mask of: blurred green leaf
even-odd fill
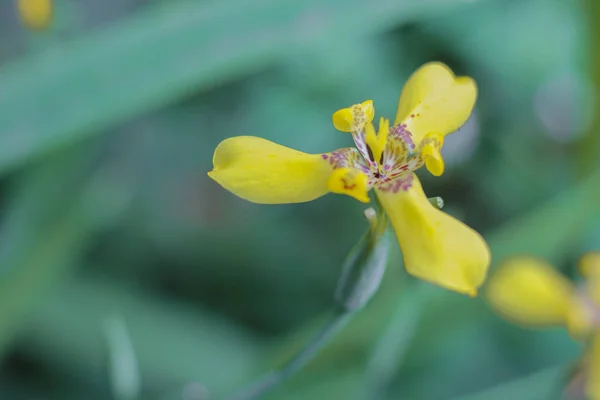
[[[299,43],[309,45],[328,37],[335,41],[339,37],[373,33],[427,13],[440,12],[463,1],[433,0],[414,0],[399,2],[379,0],[366,7],[358,0],[336,0],[283,3],[271,0],[203,2],[180,0],[176,2],[161,3],[107,28],[83,38],[49,48],[5,65],[0,72],[0,129],[3,146],[0,152],[0,173],[6,173],[7,169],[17,166],[42,153],[113,127],[136,115],[171,103],[203,89],[214,87],[237,76],[242,76],[275,62],[278,56]]]
[[[25,351],[32,356],[44,357],[53,368],[59,368],[68,376],[83,380],[90,376],[97,376],[96,371],[104,371],[105,349],[102,329],[105,319],[117,313],[127,321],[130,338],[136,352],[144,392],[156,397],[195,382],[208,387],[209,391],[231,391],[230,382],[249,379],[264,350],[262,342],[256,339],[235,324],[197,307],[190,307],[178,302],[170,302],[132,288],[121,287],[113,282],[100,279],[81,278],[67,281],[56,294],[33,314],[30,323],[31,328],[24,332],[24,339],[27,344]],[[96,385],[108,385],[108,379],[103,379]]]
[[[39,300],[39,296],[66,271],[74,266],[75,260],[81,255],[90,227],[88,216],[82,207],[82,200],[87,181],[91,176],[90,163],[85,159],[91,159],[96,147],[92,146],[61,153],[57,158],[36,166],[22,176],[10,199],[3,222],[1,234],[5,239],[0,252],[0,353],[6,352],[8,345],[31,307]]]
[[[115,400],[135,400],[140,396],[141,388],[141,380],[138,362],[135,350],[125,322],[123,318],[119,316],[107,317],[104,323],[104,327],[109,359],[108,368],[109,381],[111,386],[113,395]]]
[[[497,400],[516,399],[539,400],[559,400],[561,397],[561,383],[565,378],[565,367],[556,367],[529,375],[529,376],[506,383],[480,393],[455,399],[456,400]]]

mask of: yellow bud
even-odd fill
[[[30,29],[37,30],[43,30],[49,27],[52,20],[53,8],[52,0],[18,0],[18,11],[23,24]]]

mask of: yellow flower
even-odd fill
[[[486,289],[486,297],[491,306],[508,319],[521,325],[537,327],[552,326],[564,326],[575,339],[588,342],[588,378],[586,384],[586,392],[590,400],[600,400],[600,300],[600,287],[599,282],[600,258],[598,252],[585,254],[580,260],[579,267],[587,279],[583,284],[577,286],[542,260],[530,257],[518,257],[505,262],[491,278]]]
[[[486,275],[490,259],[489,247],[478,233],[430,204],[414,171],[424,165],[433,175],[441,175],[444,170],[444,163],[440,152],[446,135],[458,129],[468,118],[475,104],[477,90],[474,81],[467,77],[455,77],[451,70],[441,63],[430,63],[421,67],[411,76],[402,92],[394,125],[390,126],[388,119],[380,118],[378,132],[373,125],[375,111],[371,100],[335,112],[332,118],[336,129],[350,133],[357,148],[345,148],[322,154],[306,154],[257,137],[246,136],[229,138],[219,144],[213,158],[214,169],[208,175],[225,188],[241,198],[257,203],[268,204],[294,203],[311,201],[330,192],[349,195],[362,202],[369,202],[368,191],[373,189],[391,222],[402,250],[407,271],[416,277],[455,291],[475,296]]]
[[[540,326],[552,326],[567,325],[572,307],[572,300],[575,296],[575,288],[571,282],[544,261],[529,257],[519,257],[505,262],[502,266],[491,278],[487,287],[487,298],[490,304],[503,316],[521,325]]]
[[[17,4],[20,17],[24,25],[33,30],[42,30],[47,28],[51,24],[53,9],[52,0],[18,0]]]

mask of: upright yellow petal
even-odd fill
[[[387,185],[376,189],[376,193],[389,218],[396,233],[402,252],[406,269],[411,274],[421,279],[457,292],[475,296],[478,288],[484,281],[491,258],[488,246],[479,234],[464,224],[441,211],[429,202],[416,175],[408,174],[404,178],[391,182]]]
[[[589,363],[588,380],[586,386],[586,394],[590,400],[600,400],[600,332],[596,332],[593,336],[590,343],[590,347],[588,351]]]
[[[507,318],[522,325],[537,326],[553,326],[566,324],[569,317],[572,302],[573,288],[572,283],[551,266],[540,260],[530,257],[519,257],[506,261],[490,279],[486,292],[488,300],[492,307]]]
[[[424,65],[415,72],[408,80],[402,91],[394,124],[405,124],[407,130],[411,132],[413,140],[417,145],[428,133],[436,132],[446,135],[456,130],[465,123],[472,111],[477,97],[477,88],[475,82],[470,77],[455,77],[452,71],[442,63],[433,62]]]
[[[215,151],[213,159],[214,169],[208,175],[226,189],[238,196],[252,202],[266,204],[299,203],[313,200],[329,192],[327,184],[334,167],[343,167],[347,156],[356,157],[357,150],[353,149],[342,149],[330,154],[308,154],[285,147],[261,138],[248,136],[228,138],[220,143]]]

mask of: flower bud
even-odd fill
[[[441,210],[444,206],[444,202],[442,198],[438,196],[436,197],[427,198],[431,205]]]
[[[370,207],[365,211],[365,215],[371,225],[369,229],[350,252],[344,262],[342,269],[342,274],[339,280],[335,294],[336,304],[345,312],[352,312],[363,308],[377,291],[380,285],[387,263],[389,240],[385,232],[387,219],[384,213],[378,214]]]

